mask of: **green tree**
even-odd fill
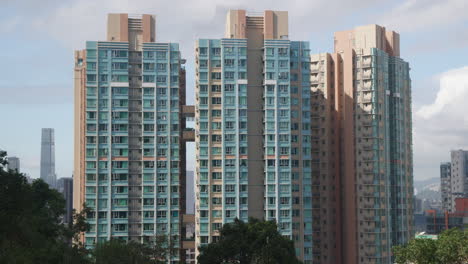
[[[437,240],[427,239],[413,239],[407,245],[393,247],[396,263],[401,264],[464,264],[468,263],[468,234],[456,228],[448,230],[441,233]]]
[[[464,264],[468,263],[468,233],[460,230],[456,228],[444,231],[438,239],[438,244],[436,254],[441,263],[460,264]]]
[[[42,180],[35,180],[32,184],[28,183],[25,176],[14,171],[8,171],[4,169],[6,153],[2,152],[0,156],[1,167],[0,172],[0,263],[88,263],[89,259],[84,248],[79,244],[70,243],[76,233],[87,229],[83,214],[75,215],[76,223],[69,226],[62,224],[62,216],[65,212],[65,202],[63,196],[55,190],[50,189],[48,185]]]
[[[272,221],[262,221],[251,218],[247,224],[237,219],[232,223],[225,224],[220,231],[219,241],[201,247],[198,262],[202,264],[215,263],[232,263],[249,264],[254,263],[263,264],[286,263],[301,263],[296,257],[293,242],[289,239],[282,236],[278,231],[276,223]]]
[[[94,259],[96,264],[144,264],[151,263],[151,259],[147,254],[147,249],[144,245],[132,241],[128,242],[116,239],[112,239],[108,241],[97,244],[93,252]]]
[[[175,247],[175,242],[178,236],[172,237],[162,234],[163,235],[156,235],[150,239],[146,244],[145,242],[146,253],[154,263],[158,264],[163,263],[167,263],[171,259],[176,256],[179,249]]]
[[[0,263],[19,263],[30,264],[41,263],[60,264],[64,263],[71,264],[85,264],[89,263],[104,264],[108,263],[153,264],[165,263],[175,255],[178,250],[175,246],[176,238],[163,235],[158,235],[151,239],[145,244],[131,242],[127,243],[119,240],[113,240],[98,244],[94,250],[88,251],[79,239],[82,232],[89,230],[89,226],[86,222],[86,215],[90,212],[90,208],[86,208],[78,214],[74,212],[74,222],[67,225],[62,224],[62,216],[65,212],[65,202],[63,196],[57,191],[52,189],[43,181],[39,179],[29,184],[25,176],[14,171],[6,171],[7,160],[5,151],[0,151]]]
[[[6,156],[7,155],[6,151],[4,151],[0,149],[0,170],[4,170],[5,167],[7,163]]]
[[[128,264],[138,264],[142,263],[149,264],[166,264],[171,258],[175,256],[178,250],[175,246],[173,241],[175,241],[168,236],[164,235],[157,235],[150,238],[146,243],[142,244],[131,241],[129,243],[122,240],[115,239],[97,244],[97,245],[93,251],[93,256],[96,264]]]

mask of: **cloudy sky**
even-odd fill
[[[464,0],[295,0],[272,0],[268,1],[236,0],[41,0],[0,0],[1,9],[0,22],[0,109],[2,115],[2,124],[0,128],[0,148],[7,150],[11,156],[20,156],[22,170],[34,177],[39,177],[40,151],[40,133],[42,127],[54,127],[56,132],[56,164],[58,177],[69,177],[73,173],[73,50],[84,48],[86,40],[105,40],[106,14],[114,12],[157,14],[157,42],[179,42],[184,56],[187,60],[188,94],[191,103],[194,97],[194,66],[193,53],[195,40],[199,38],[219,38],[223,36],[225,14],[228,9],[245,9],[249,11],[276,10],[289,10],[290,39],[311,41],[312,53],[332,52],[334,31],[350,29],[359,25],[375,23],[399,32],[401,36],[401,56],[410,63],[413,89],[414,149],[415,179],[438,177],[439,163],[448,160],[450,149],[468,148],[468,17],[466,13],[468,2]],[[194,164],[193,159],[189,161],[188,169],[193,169]]]

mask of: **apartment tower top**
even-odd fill
[[[288,39],[288,11],[275,11],[267,10],[262,13],[248,13],[244,10],[229,10],[227,16],[226,21],[225,38],[249,38],[249,28],[258,28],[263,29],[263,35],[264,39]]]
[[[155,16],[146,14],[138,15],[132,15],[126,14],[121,13],[121,14],[108,14],[107,33],[107,41],[124,42],[129,42],[130,50],[141,50],[142,43],[155,42],[156,37],[155,28],[156,23]]]
[[[389,56],[400,57],[400,37],[398,33],[394,31],[387,31],[386,28],[375,24],[360,26],[351,30],[335,32],[334,39],[334,50],[336,54],[347,49],[359,49],[376,48],[386,52]]]

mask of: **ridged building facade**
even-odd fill
[[[84,203],[92,211],[86,216],[91,228],[84,234],[83,241],[87,247],[92,247],[97,243],[114,238],[147,243],[157,235],[164,235],[170,239],[176,252],[169,262],[177,263],[184,258],[183,245],[183,216],[185,212],[185,142],[193,139],[193,134],[184,134],[186,116],[194,113],[182,113],[189,108],[185,104],[185,74],[184,63],[177,43],[155,43],[155,17],[150,15],[130,16],[126,14],[110,14],[108,18],[107,41],[87,41],[85,50],[75,52],[75,147],[74,208],[81,210]]]
[[[312,259],[312,222],[310,97],[309,42],[289,41],[287,12],[266,11],[262,14],[248,14],[243,10],[228,11],[225,38],[219,39],[199,39],[196,44],[196,150],[197,156],[196,187],[196,246],[216,241],[221,226],[238,218],[246,222],[249,217],[277,221],[280,233],[294,240],[296,247],[296,254],[308,264]]]

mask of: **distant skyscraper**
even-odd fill
[[[11,170],[16,170],[19,174],[20,172],[20,159],[17,157],[9,157],[7,158],[8,162],[8,169]]]
[[[464,150],[452,150],[451,153],[451,164],[450,187],[451,190],[450,195],[451,202],[450,203],[450,211],[453,212],[455,211],[455,198],[461,198],[468,197],[468,151]]]
[[[46,182],[52,188],[56,188],[56,184],[55,161],[55,147],[54,128],[42,128],[41,149],[41,159],[40,178]]]
[[[411,96],[411,83],[408,63],[400,58],[399,34],[377,25],[369,25],[335,33],[334,54],[323,53],[311,56],[312,121],[313,155],[314,162],[313,173],[314,210],[312,214],[314,234],[314,263],[345,263],[349,264],[364,263],[393,263],[391,250],[392,246],[405,243],[413,237],[413,182]]]
[[[62,193],[65,199],[66,203],[66,212],[63,218],[64,218],[64,223],[72,223],[73,219],[73,178],[66,177],[68,178],[59,178],[57,181],[57,190]]]
[[[449,162],[444,162],[446,163],[441,163],[440,168],[440,183],[441,197],[442,209],[445,211],[451,211],[452,209],[451,187],[451,163]]]
[[[288,13],[284,11],[266,11],[262,13],[248,13],[244,10],[232,10],[227,13],[225,39],[199,39],[196,44],[196,132],[197,159],[196,178],[196,247],[215,241],[219,238],[219,231],[223,224],[231,222],[237,218],[247,222],[249,217],[277,221],[280,234],[291,238],[295,243],[296,256],[307,264],[312,262],[312,234],[311,145],[310,97],[309,42],[289,40]]]

